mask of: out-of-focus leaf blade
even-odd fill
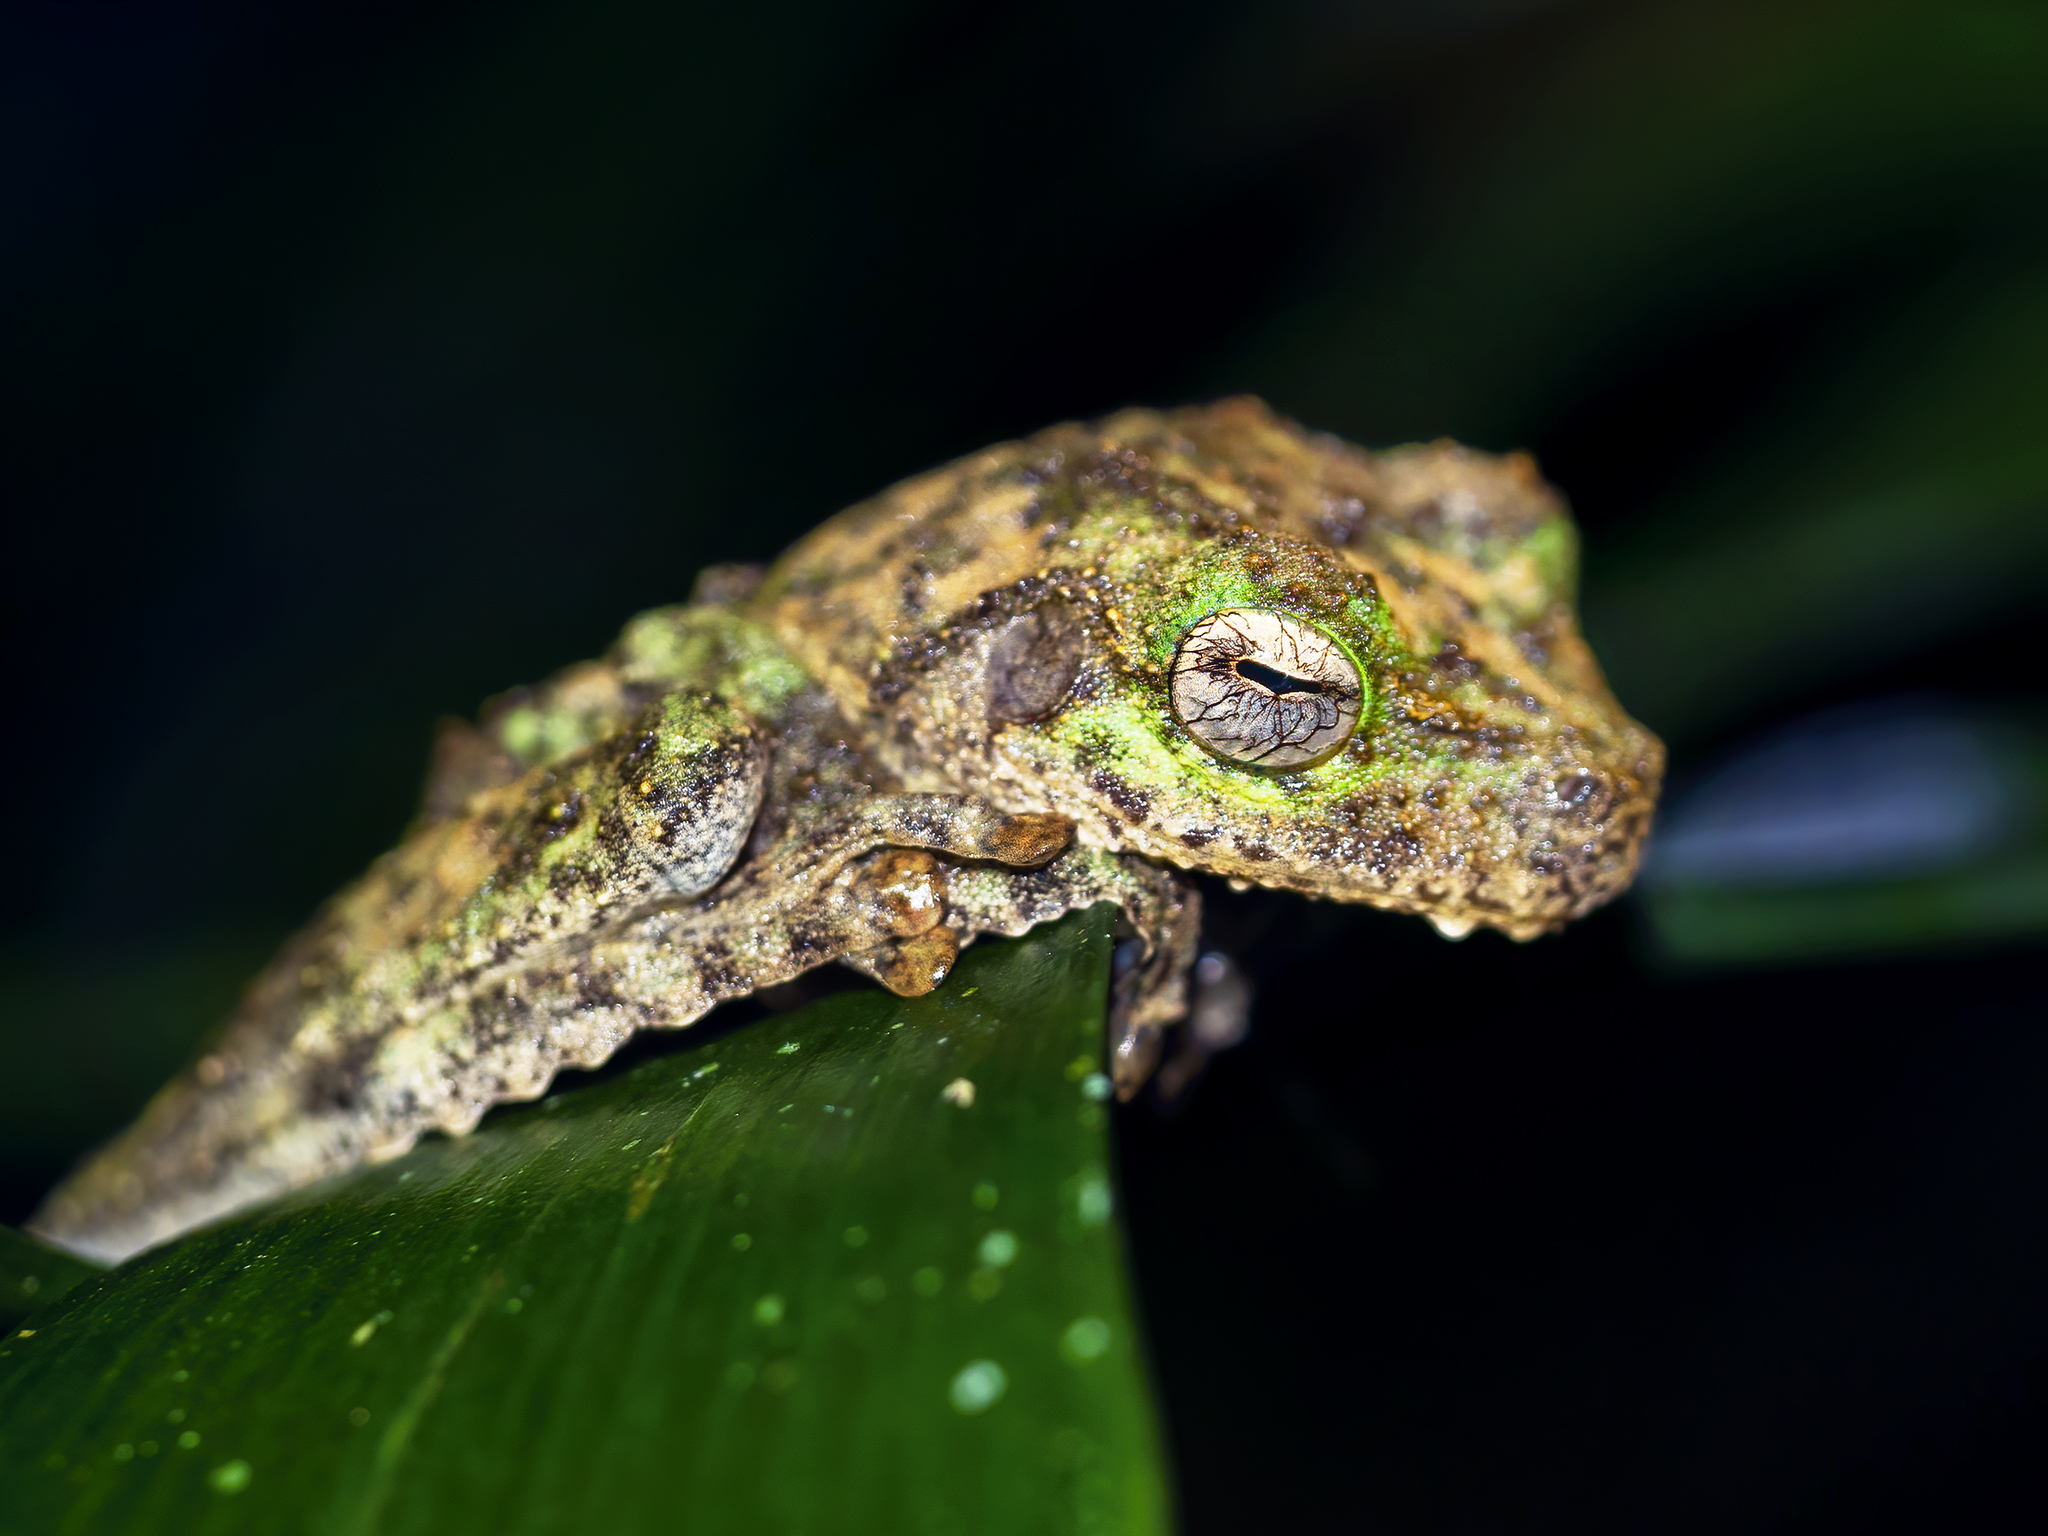
[[[1500,449],[1523,442],[1553,408],[1627,353],[1669,345],[1668,326],[1730,310],[1770,288],[1835,272],[1869,253],[1967,229],[1987,192],[2018,207],[2037,195],[2048,131],[2048,100],[2036,85],[2048,65],[2048,16],[2023,0],[1827,0],[1799,5],[1740,0],[1708,6],[1617,7],[1602,22],[1552,34],[1553,54],[1520,56],[1504,75],[1434,73],[1409,168],[1356,238],[1333,253],[1319,289],[1281,312],[1242,354],[1227,383],[1259,389],[1304,418],[1367,442],[1446,434]],[[1314,73],[1372,72],[1373,52],[1316,56]]]
[[[1671,394],[1673,412],[1727,423],[1708,440],[1669,434],[1689,455],[1683,475],[1635,487],[1609,472],[1606,499],[1631,515],[1588,540],[1584,609],[1588,634],[1624,705],[1681,750],[1763,707],[1824,690],[2038,605],[2048,581],[2048,386],[2038,361],[2048,332],[2048,261],[2038,219],[2048,136],[2048,12],[2013,0],[1884,0],[1862,5],[1734,3],[1616,8],[1491,73],[1435,76],[1406,169],[1322,268],[1315,289],[1275,316],[1214,383],[1257,390],[1300,417],[1369,443],[1449,435],[1487,447],[1536,446],[1598,400],[1612,460],[1631,460],[1628,382],[1774,310],[1813,310],[1844,289],[1865,295],[1780,358],[1764,349],[1714,397]],[[1375,78],[1363,50],[1316,63],[1357,90]],[[1579,438],[1580,463],[1549,464],[1570,494],[1591,450]],[[1747,402],[1735,416],[1718,415],[1729,393]]]
[[[2002,941],[2048,932],[2048,860],[2036,857],[1916,879],[1783,888],[1681,887],[1644,892],[1642,901],[1658,951],[1667,958],[1693,964],[1761,964],[1846,959]]]
[[[2048,933],[2048,722],[2025,712],[1967,710],[1932,698],[1908,696],[1825,712],[1794,723],[1676,793],[1653,838],[1636,895],[1656,951],[1665,959],[1704,964],[1794,963],[1981,945]]]
[[[2037,362],[2048,341],[2048,259],[2017,273],[1980,274],[1927,299],[1834,368],[1807,381],[1800,405],[1713,474],[1645,521],[1643,532],[1604,551],[1589,570],[1586,626],[1620,695],[1654,727],[1678,737],[1716,726],[1756,704],[1798,694],[1877,662],[1907,658],[1978,615],[1997,614],[2039,597],[2048,567],[2048,438],[2037,427],[2048,407],[2048,378]],[[1972,682],[1966,648],[1958,650],[1957,681]]]
[[[523,1111],[137,1260],[75,1291],[0,1363],[0,1530],[408,1532],[635,1531],[1155,1531],[1164,1525],[1163,1475],[1111,1218],[1099,1056],[1110,944],[1106,908],[970,954],[944,989],[921,1000],[852,991]]]
[[[24,1318],[53,1303],[78,1284],[100,1272],[98,1267],[49,1247],[12,1229],[0,1227],[0,1341],[13,1334]]]

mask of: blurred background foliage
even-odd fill
[[[2048,561],[2048,7],[2019,0],[1414,0],[686,6],[199,0],[80,7],[24,0],[0,19],[0,491],[10,508],[4,625],[16,672],[5,773],[16,877],[0,886],[0,1219],[18,1221],[73,1156],[128,1117],[280,936],[392,839],[408,815],[433,720],[602,647],[628,613],[681,595],[702,563],[767,557],[826,513],[919,466],[1062,417],[1241,390],[1368,444],[1441,436],[1535,451],[1584,525],[1586,624],[1624,702],[1673,745],[1673,799],[1641,896],[1555,941],[1448,945],[1400,920],[1215,893],[1215,928],[1262,987],[1251,1042],[1219,1061],[1178,1114],[1145,1104],[1117,1117],[1137,1273],[1189,1530],[1345,1516],[1374,1529],[1994,1529],[2048,1423],[2048,1158],[2034,1133],[2047,1075],[2039,937],[2048,922],[2041,619]]]

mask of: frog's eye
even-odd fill
[[[1326,759],[1342,747],[1356,728],[1364,698],[1358,669],[1341,647],[1322,631],[1282,613],[1260,609],[1225,609],[1195,624],[1182,641],[1171,669],[1171,701],[1177,718],[1204,747],[1230,760],[1271,768],[1297,767]]]

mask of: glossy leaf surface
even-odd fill
[[[1016,940],[972,949],[946,987],[923,1000],[849,991],[520,1111],[169,1247],[85,1284],[0,1348],[0,1531],[852,1531],[1154,1531],[1164,1525],[1161,1469],[1111,1214],[1099,1056],[1111,939],[1104,908]]]
[[[7,1228],[0,1228],[0,1339],[12,1334],[26,1318],[52,1304],[75,1286],[99,1272],[99,1268]]]

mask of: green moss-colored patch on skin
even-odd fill
[[[587,738],[580,718],[566,711],[548,711],[530,706],[520,706],[508,712],[500,725],[500,731],[507,748],[517,757],[537,761],[560,756],[584,744]]]
[[[1536,568],[1547,598],[1573,604],[1577,599],[1578,541],[1576,531],[1568,521],[1560,517],[1545,522],[1521,544],[1520,549]]]
[[[1337,639],[1364,675],[1368,666],[1390,660],[1399,653],[1383,608],[1373,600],[1368,579],[1344,570],[1326,553],[1296,543],[1252,536],[1198,547],[1174,558],[1149,560],[1142,579],[1128,579],[1130,629],[1143,637],[1140,652],[1150,669],[1164,676],[1188,630],[1212,614],[1232,607],[1269,608],[1299,616]],[[1114,576],[1119,561],[1108,566]],[[1126,547],[1125,559],[1136,563]]]
[[[714,691],[757,719],[777,723],[811,682],[801,667],[766,629],[717,606],[656,609],[630,620],[617,647],[620,672],[629,679],[692,684]]]
[[[1242,816],[1249,811],[1284,820],[1312,820],[1326,814],[1330,808],[1413,766],[1402,755],[1375,751],[1363,728],[1334,760],[1307,771],[1274,771],[1228,762],[1199,746],[1169,714],[1163,717],[1147,698],[1120,698],[1076,707],[1047,730],[1080,761],[1109,765],[1133,787],[1149,795],[1168,796],[1212,820]]]

